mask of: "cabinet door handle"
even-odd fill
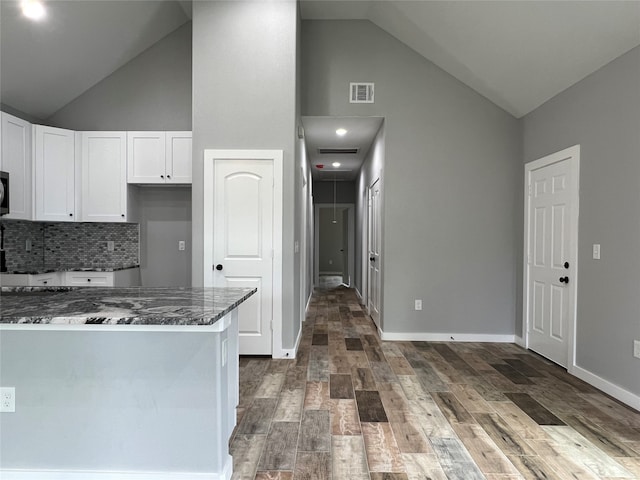
[[[125,214],[120,214],[122,215],[120,216],[124,218],[125,216]]]
[[[166,176],[168,177],[166,178],[171,179],[171,176],[169,175]]]
[[[160,175],[161,178],[164,179],[164,175]]]
[[[69,216],[72,217],[73,217],[73,213],[69,213]]]
[[[91,279],[89,278],[88,277],[87,282],[91,282]]]

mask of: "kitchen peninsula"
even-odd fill
[[[37,478],[99,480],[229,479],[232,471],[232,460],[228,452],[228,441],[234,427],[238,394],[238,340],[237,307],[254,293],[255,289],[228,288],[73,288],[65,287],[45,288],[22,287],[0,289],[0,387],[15,387],[15,413],[0,413],[0,477],[4,480]]]

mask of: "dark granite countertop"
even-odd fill
[[[257,289],[243,288],[217,288],[143,287],[113,288],[77,287],[0,287],[0,327],[32,324],[65,325],[102,325],[211,326],[255,293]]]

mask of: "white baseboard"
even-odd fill
[[[357,297],[360,304],[360,305],[364,305],[364,301],[363,297],[359,291],[357,287],[354,287],[354,291],[355,291]]]
[[[230,480],[232,472],[228,469],[220,473],[201,473],[157,472],[122,472],[100,471],[75,471],[53,470],[14,470],[0,469],[0,478],[3,480]]]
[[[519,336],[515,336],[515,343],[523,348],[526,348],[525,342],[523,337]]]
[[[640,411],[640,396],[626,390],[579,366],[574,365],[569,368],[569,373],[579,378],[635,409]]]
[[[508,343],[515,343],[515,335],[485,334],[472,334],[450,333],[430,333],[386,332],[379,330],[381,339],[387,341],[434,341],[457,342],[485,342]]]
[[[307,299],[305,307],[305,314],[302,320],[303,322],[306,321],[306,314],[309,308],[309,306],[313,296],[314,287],[312,285],[311,291]]]

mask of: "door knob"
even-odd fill
[[[558,280],[562,283],[564,283],[568,284],[569,282],[569,277],[567,276],[563,277],[562,277]]]
[[[373,262],[375,262],[375,257],[370,257],[369,260]]]
[[[570,265],[569,262],[565,262],[564,264],[564,268],[567,269],[568,269]]]
[[[221,264],[217,264],[215,267],[216,270],[221,271],[223,270],[223,265]]]

